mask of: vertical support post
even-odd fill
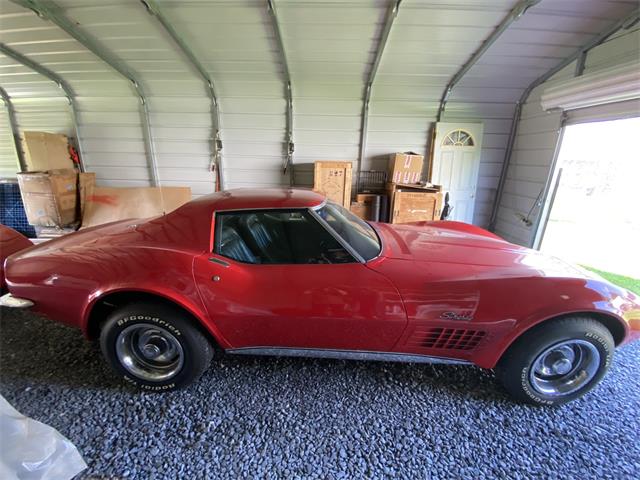
[[[518,127],[521,116],[521,112],[523,104],[529,94],[528,88],[516,104],[514,114],[511,125],[509,137],[504,159],[502,165],[498,184],[496,192],[496,198],[501,198],[502,196],[505,185],[511,157],[515,142]],[[494,202],[489,222],[488,229],[492,231],[495,227],[497,220],[498,208],[498,204]]]
[[[587,54],[589,53],[585,50],[580,53],[580,54],[576,60],[576,66],[574,76],[577,77],[581,76],[584,72]]]
[[[205,83],[205,89],[210,101],[210,106],[212,129],[212,134],[211,138],[212,146],[212,158],[210,167],[212,171],[215,171],[217,176],[217,189],[222,191],[224,182],[222,167],[222,149],[223,147],[220,128],[221,128],[220,113],[218,101],[213,81],[202,63],[198,59],[184,39],[178,33],[163,12],[156,0],[140,0],[142,4],[146,7],[148,13],[155,17],[160,24],[178,47],[184,56]]]
[[[285,93],[287,100],[286,125],[286,148],[285,159],[283,165],[283,173],[286,173],[289,168],[290,185],[295,184],[295,176],[293,158],[295,147],[293,133],[294,126],[293,117],[293,95],[291,78],[282,33],[274,0],[267,0],[267,9],[271,19],[278,46],[282,64],[284,68],[285,86]]]
[[[8,120],[10,131],[12,137],[15,154],[18,163],[17,166],[21,172],[26,171],[26,167],[19,142],[19,134],[18,125],[15,116],[15,110],[11,101],[11,99],[4,88],[0,87],[0,96],[2,99],[7,111]]]
[[[389,6],[385,17],[385,21],[381,35],[376,48],[376,53],[365,87],[363,105],[361,116],[361,122],[358,163],[356,170],[356,194],[359,189],[362,165],[366,154],[368,129],[369,108],[373,86],[381,60],[385,48],[394,22],[397,17],[401,0],[393,0]]]
[[[150,179],[153,186],[160,186],[160,181],[158,171],[156,155],[151,126],[150,128],[148,105],[144,90],[136,75],[128,69],[124,63],[102,47],[97,41],[85,34],[79,29],[77,24],[66,17],[62,9],[53,1],[44,2],[39,0],[11,0],[12,2],[29,9],[36,13],[39,17],[51,21],[122,76],[130,83],[140,101],[139,109]]]
[[[143,138],[148,156],[151,159],[149,163],[150,176],[153,186],[160,186],[160,181],[156,158],[155,145],[153,139],[151,126],[149,122],[150,116],[146,99],[142,94],[139,98],[141,104],[140,107],[142,111],[141,117]]]
[[[0,43],[0,52],[6,55],[26,67],[44,76],[54,83],[63,91],[69,105],[71,119],[76,139],[80,161],[79,167],[82,172],[86,171],[84,163],[84,152],[82,140],[80,135],[78,114],[75,101],[75,95],[73,90],[66,81],[63,80],[60,76],[9,47],[4,44]]]

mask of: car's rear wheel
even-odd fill
[[[112,312],[101,330],[100,343],[103,354],[114,370],[132,385],[147,391],[167,391],[182,388],[197,380],[209,365],[213,356],[213,350],[208,340],[185,313],[178,309],[167,305],[144,302],[127,305]]]
[[[538,405],[559,405],[580,397],[596,386],[605,374],[611,362],[615,345],[612,335],[605,326],[591,318],[572,317],[555,320],[541,325],[526,333],[511,346],[500,361],[496,369],[497,374],[508,392],[519,400]]]

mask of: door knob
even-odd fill
[[[216,275],[212,277],[212,281],[217,282],[221,281],[220,280],[220,276]]]

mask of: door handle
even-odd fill
[[[210,257],[208,260],[213,263],[216,263],[223,266],[223,267],[227,268],[229,267],[229,263],[215,257]]]

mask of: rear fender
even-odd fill
[[[173,289],[151,285],[133,284],[131,285],[121,285],[94,293],[89,299],[83,310],[82,319],[80,327],[86,338],[93,338],[93,327],[90,323],[94,311],[101,302],[129,294],[135,298],[136,294],[143,300],[151,300],[155,297],[164,302],[175,305],[188,313],[213,337],[220,347],[228,348],[228,344],[208,315],[197,293],[179,292]]]

